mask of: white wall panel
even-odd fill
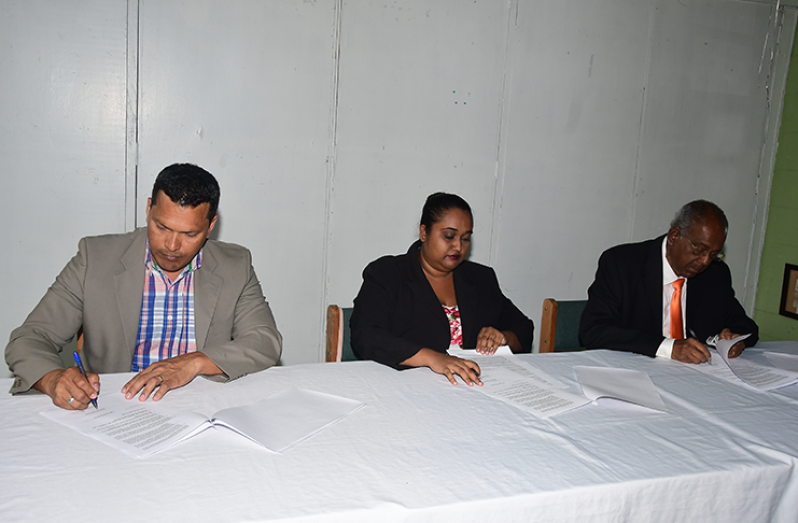
[[[472,205],[475,221],[471,259],[488,262],[499,138],[502,89],[509,2],[431,2],[408,0],[388,2],[346,2],[342,17],[336,164],[331,204],[330,283],[329,302],[349,307],[360,287],[362,270],[368,262],[382,255],[403,253],[417,237],[420,214],[427,195],[437,191],[456,192]]]
[[[714,201],[725,211],[731,223],[725,248],[735,287],[741,294],[745,286],[749,248],[755,227],[754,218],[758,178],[766,123],[769,87],[772,83],[770,62],[776,40],[773,24],[774,7],[766,4],[720,0],[680,3],[661,1],[653,26],[650,76],[644,118],[639,176],[636,193],[633,239],[639,239],[666,232],[671,219],[682,203],[698,198]]]
[[[76,253],[79,238],[86,235],[125,231],[125,125],[126,21],[127,5],[126,1],[65,1],[0,2],[0,117],[0,211],[4,225],[3,255],[0,259],[0,312],[0,337],[5,345],[12,330],[21,323],[43,295],[68,260]],[[0,376],[11,376],[3,364]]]
[[[243,245],[252,250],[255,268],[284,338],[283,364],[317,361],[321,334],[327,179],[327,158],[332,110],[335,4],[332,0],[311,2],[238,0],[227,2],[203,1],[183,2],[142,1],[140,11],[139,194],[139,224],[144,225],[144,210],[157,172],[174,162],[194,162],[215,174],[221,186],[220,216],[214,238]]]
[[[600,251],[627,238],[632,219],[630,208],[646,70],[650,4],[633,1],[554,2],[520,2],[512,31],[511,60],[503,137],[501,208],[495,224],[498,240],[493,263],[504,289],[515,303],[539,324],[543,298],[585,299]]]

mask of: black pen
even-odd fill
[[[690,329],[690,333],[692,337],[697,339],[697,337],[695,333],[692,329]],[[706,346],[711,346],[714,348],[716,348],[715,344],[711,345],[710,344],[710,338],[709,340],[708,338]],[[712,365],[712,361],[711,352],[710,354],[710,359],[705,363],[707,363],[711,366]]]
[[[74,359],[81,373],[86,380],[89,381],[81,360],[79,353],[76,350],[73,354]],[[98,409],[97,399],[90,399],[90,401],[95,408]]]

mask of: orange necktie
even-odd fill
[[[674,291],[671,302],[670,313],[671,339],[684,339],[683,328],[681,302],[682,288],[685,281],[682,277],[673,282]]]

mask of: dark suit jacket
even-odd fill
[[[446,314],[421,268],[417,253],[420,244],[417,240],[405,255],[385,256],[369,264],[363,272],[363,284],[354,302],[354,308],[350,322],[352,347],[359,359],[370,359],[397,368],[405,368],[398,364],[425,347],[444,353],[450,345],[450,329]],[[464,260],[454,271],[453,276],[462,325],[464,348],[475,348],[479,331],[486,326],[515,333],[525,351],[530,352],[533,334],[533,323],[502,294],[495,273],[491,268]]]
[[[600,258],[595,280],[588,290],[588,302],[581,318],[580,327],[581,342],[588,348],[606,348],[654,356],[664,338],[662,334],[662,244],[664,236],[639,243],[619,245],[604,252]],[[695,332],[695,338],[702,342],[728,328],[735,333],[742,334],[753,333],[745,342],[746,346],[753,346],[758,340],[758,327],[746,314],[735,296],[728,267],[721,261],[715,261],[703,272],[688,280],[686,310],[687,333]]]

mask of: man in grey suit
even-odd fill
[[[5,352],[6,362],[16,377],[10,393],[25,392],[33,388],[49,395],[57,406],[66,409],[85,409],[99,391],[99,373],[138,372],[121,390],[129,398],[160,400],[169,390],[188,384],[199,374],[221,382],[273,366],[280,357],[282,340],[251,264],[251,252],[240,246],[207,239],[216,224],[220,190],[213,175],[192,164],[174,164],[164,169],[157,178],[147,205],[147,227],[123,234],[85,238],[80,241],[78,254],[70,261],[22,326],[13,331]],[[76,367],[64,368],[59,353],[82,326],[84,335],[82,358],[88,373],[85,379]]]

